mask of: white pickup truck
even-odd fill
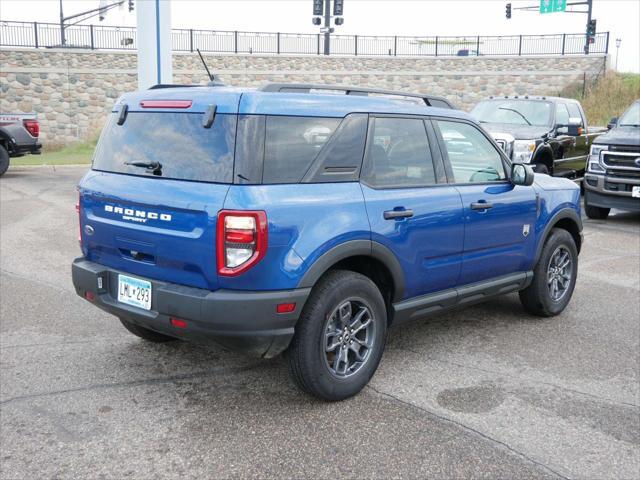
[[[35,114],[0,113],[0,176],[4,174],[8,168],[10,161],[10,157],[17,157],[29,154],[39,154],[42,146],[39,140],[40,126]]]

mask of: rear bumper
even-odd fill
[[[11,149],[10,156],[13,157],[22,156],[26,154],[41,154],[42,144],[35,142],[37,143],[30,144],[14,145],[12,151]]]
[[[117,302],[118,276],[120,272],[79,257],[72,264],[73,284],[78,295],[86,299],[86,292],[93,292],[93,304],[105,311],[143,327],[174,337],[199,343],[216,343],[229,348],[257,356],[270,357],[277,355],[287,348],[294,334],[294,328],[311,288],[280,291],[263,291],[259,292],[223,290],[211,291],[147,279],[152,285],[151,311],[145,310]],[[296,303],[295,311],[279,315],[276,311],[276,306],[281,303]],[[170,317],[175,317],[186,321],[186,328],[178,328],[171,325]],[[102,289],[97,287],[101,278]]]

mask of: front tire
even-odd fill
[[[572,296],[578,272],[578,254],[575,242],[570,233],[563,229],[554,228],[545,243],[540,258],[534,270],[534,277],[531,285],[519,292],[521,303],[528,312],[538,316],[549,317],[560,314],[567,306]]]
[[[603,220],[607,218],[610,212],[610,208],[605,208],[594,206],[588,204],[585,198],[585,212],[588,218],[592,219]]]
[[[369,278],[351,271],[335,270],[326,274],[314,288],[299,319],[294,337],[286,355],[290,374],[294,382],[304,391],[327,401],[343,400],[360,392],[374,374],[381,359],[386,341],[387,327],[386,307],[381,292]]]
[[[7,170],[9,166],[10,160],[9,154],[2,144],[1,146],[0,144],[0,176],[2,176]]]
[[[129,321],[122,318],[119,318],[122,324],[128,331],[134,335],[139,337],[147,341],[155,343],[163,343],[177,340],[176,338],[161,334],[152,330],[139,326]]]

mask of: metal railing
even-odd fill
[[[572,34],[489,36],[424,36],[420,37],[398,36],[331,35],[331,55],[402,56],[468,56],[499,55],[523,56],[536,55],[575,55],[584,53],[585,33]],[[318,55],[322,53],[323,35],[317,34],[277,33],[205,30],[195,29],[173,29],[171,33],[173,51],[192,52],[198,49],[204,52],[221,53]],[[109,50],[137,50],[136,28],[95,25],[75,25],[65,29],[66,44],[62,46],[59,24],[30,22],[0,21],[0,46],[42,48],[54,48],[58,47]],[[609,31],[596,34],[590,47],[590,53],[608,53],[609,41]]]

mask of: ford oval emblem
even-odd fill
[[[636,166],[640,168],[640,157],[636,158],[635,162]]]
[[[84,232],[88,235],[90,236],[94,234],[94,229],[92,226],[88,225],[87,224],[84,228]]]

